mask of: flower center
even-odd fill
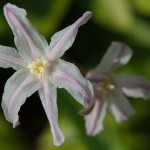
[[[98,90],[100,90],[104,92],[105,93],[109,92],[115,89],[115,85],[111,83],[109,78],[105,77],[101,83],[99,84],[101,85]]]
[[[47,62],[48,63],[47,59],[46,59],[42,57],[41,58],[37,58],[36,60],[29,64],[28,64],[27,68],[31,70],[29,71],[33,74],[37,75],[39,79],[40,78],[43,77],[45,70]]]

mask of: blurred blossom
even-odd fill
[[[93,136],[103,129],[103,122],[106,112],[107,107],[110,111],[111,111],[115,118],[117,122],[122,122],[120,121],[126,120],[132,115],[134,114],[134,110],[131,106],[127,99],[124,95],[129,96],[136,98],[141,98],[148,99],[150,96],[150,81],[144,77],[142,76],[124,73],[114,73],[114,70],[123,65],[127,64],[130,59],[132,55],[132,50],[126,45],[122,43],[114,42],[113,42],[104,56],[101,62],[95,69],[91,71],[87,74],[87,78],[92,84],[94,88],[95,98],[95,102],[94,106],[92,103],[91,107],[88,111],[92,108],[92,105],[94,107],[90,113],[86,116],[85,115],[87,134]],[[84,109],[82,113],[88,113]]]
[[[43,106],[51,126],[51,130],[54,142],[54,144],[58,146],[62,144],[64,140],[64,136],[58,125],[58,113],[56,101],[56,87],[65,88],[75,99],[86,107],[89,103],[92,98],[92,87],[90,83],[82,76],[76,66],[63,60],[59,59],[64,53],[67,50],[71,47],[75,39],[79,27],[87,22],[91,18],[92,14],[91,12],[84,13],[82,17],[78,19],[75,23],[56,33],[52,36],[50,46],[47,42],[43,36],[39,34],[26,17],[26,11],[14,5],[8,4],[4,6],[4,13],[7,20],[14,34],[15,38],[15,43],[18,50],[8,47],[4,46],[0,46],[0,66],[4,68],[13,67],[17,72],[7,80],[5,87],[2,102],[2,107],[6,118],[9,122],[13,123],[13,127],[19,125],[18,117],[18,113],[22,104],[25,102],[26,98],[33,94],[38,90]]]

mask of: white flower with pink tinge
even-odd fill
[[[80,103],[87,107],[90,102],[92,95],[92,87],[88,80],[83,77],[76,66],[61,59],[60,58],[64,53],[67,50],[71,47],[75,39],[79,27],[87,22],[91,18],[92,14],[91,12],[85,12],[82,17],[78,19],[75,23],[56,33],[52,36],[50,46],[47,42],[43,36],[39,34],[26,17],[26,11],[14,5],[10,4],[6,4],[4,7],[4,13],[8,23],[13,31],[15,37],[14,39],[16,46],[18,50],[8,47],[4,46],[0,46],[0,67],[6,68],[11,67],[18,71],[10,77],[6,83],[2,100],[2,107],[6,118],[9,122],[13,123],[13,127],[19,126],[19,121],[18,113],[22,104],[25,102],[26,98],[30,96],[38,90],[40,98],[47,116],[50,123],[54,144],[58,146],[64,142],[64,136],[58,125],[58,113],[56,99],[57,99],[56,88],[64,88]]]
[[[131,106],[127,99],[124,95],[136,98],[142,98],[146,99],[150,98],[150,81],[144,77],[142,76],[124,73],[114,73],[114,70],[123,65],[127,64],[130,59],[132,55],[132,50],[126,45],[122,43],[114,42],[113,42],[104,56],[101,62],[95,69],[91,71],[87,74],[87,78],[91,83],[93,85],[95,97],[95,103],[91,112],[92,105],[91,107],[88,111],[88,109],[83,110],[81,113],[86,114],[84,113],[89,113],[89,114],[85,116],[87,134],[93,136],[99,133],[103,128],[103,122],[106,112],[107,107],[110,111],[111,111],[115,118],[117,122],[122,122],[120,121],[126,120],[135,112],[133,108]]]

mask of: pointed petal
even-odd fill
[[[3,96],[2,101],[2,107],[6,118],[9,122],[13,123],[13,127],[15,127],[17,126],[19,122],[18,121],[18,113],[20,109],[21,105],[23,105],[27,97],[28,97],[31,95],[40,88],[40,83],[35,80],[34,76],[31,76],[29,75],[27,70],[19,70],[7,80],[5,87]]]
[[[78,28],[84,24],[91,18],[92,14],[91,12],[85,12],[82,17],[79,18],[76,22],[62,30],[56,33],[52,36],[51,41],[49,48],[49,52],[47,54],[49,58],[49,59],[54,60],[58,59],[59,58],[63,55],[65,51],[69,49],[72,45],[75,39],[76,35],[78,31]]]
[[[106,108],[107,104],[104,100],[103,98],[99,99],[96,99],[95,104],[95,105],[92,111],[89,115],[85,116],[86,126],[87,134],[93,136],[94,136],[100,132],[102,129],[103,131],[103,122],[106,112]]]
[[[44,51],[47,46],[48,49],[48,45],[44,37],[37,32],[35,28],[34,28],[26,17],[26,11],[23,9],[17,7],[17,6],[7,3],[4,7],[4,13],[8,23],[10,26],[15,36],[15,42],[17,47],[20,52],[21,56],[26,60],[29,61],[33,59],[35,57],[39,57]]]
[[[89,82],[88,80],[84,79],[84,78],[80,73],[80,72],[76,66],[72,64],[62,60],[59,60],[58,63],[54,69],[54,71],[51,77],[51,81],[52,83],[60,88],[65,88],[78,102],[87,107],[91,102],[93,99],[93,90],[92,86]]]
[[[40,97],[44,108],[47,116],[50,123],[52,135],[53,136],[54,144],[58,146],[62,145],[62,144],[64,141],[64,136],[62,132],[59,127],[58,122],[58,113],[56,99],[56,88],[51,84],[49,80],[43,80],[43,88],[40,89],[39,92]]]
[[[92,101],[91,102],[88,107],[87,107],[83,109],[78,112],[79,115],[84,116],[88,115],[93,109],[95,104],[95,101],[94,100]]]
[[[112,93],[108,95],[108,98],[111,112],[112,112],[115,117],[117,122],[120,122],[124,120],[128,120],[128,118],[136,112],[134,110],[128,101],[125,97],[121,92],[122,91],[116,90],[112,92],[110,92]]]
[[[113,70],[122,65],[127,64],[130,59],[132,55],[132,50],[126,45],[122,43],[116,42],[112,42],[112,43],[108,50],[104,56],[100,64],[97,68],[97,73],[102,72],[100,73],[105,73],[113,71]]]
[[[8,47],[4,46],[1,46],[0,44],[0,67],[7,68],[11,67],[15,69],[15,70],[22,69],[20,68],[26,67],[26,63],[24,61],[20,56],[18,52],[13,48]]]
[[[118,86],[122,87],[123,92],[128,96],[129,96],[133,97],[138,98],[138,97],[147,99],[150,98],[150,81],[146,78],[143,76],[135,75],[131,74],[127,74],[123,73],[125,74],[121,73],[123,74],[117,74],[113,75],[115,81]]]

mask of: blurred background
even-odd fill
[[[10,2],[22,8],[26,9],[29,18],[33,25],[37,28],[40,33],[44,35],[49,42],[52,35],[56,32],[71,24],[82,15],[85,11],[89,10],[93,12],[93,17],[88,23],[80,28],[78,34],[74,43],[70,50],[66,52],[62,59],[72,62],[74,62],[79,68],[84,76],[86,71],[96,66],[100,61],[112,41],[118,41],[127,43],[133,50],[134,54],[130,62],[118,71],[144,75],[150,79],[150,58],[150,0],[41,0],[15,0],[11,1],[5,0],[0,1],[0,45],[15,47],[13,39],[14,37],[11,30],[6,21],[3,14],[3,7],[6,3]],[[0,109],[0,149],[3,150],[69,150],[139,150],[150,150],[150,101],[146,101],[141,99],[129,99],[136,111],[136,114],[127,121],[119,124],[115,121],[114,117],[108,112],[104,121],[104,130],[95,137],[88,137],[86,134],[84,124],[84,119],[76,113],[83,108],[63,89],[58,89],[59,124],[66,138],[63,146],[59,147],[54,146],[52,139],[48,121],[45,114],[39,98],[38,93],[36,93],[30,97],[22,107],[19,113],[21,125],[14,129],[13,129],[11,124],[6,121],[1,108]],[[7,79],[14,73],[14,69],[4,69],[0,68],[0,96],[2,96],[4,86]]]

